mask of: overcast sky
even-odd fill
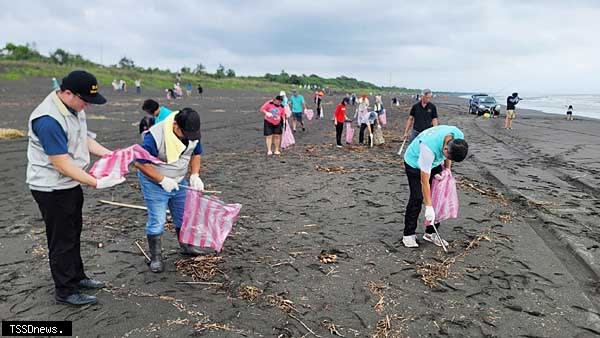
[[[202,63],[213,73],[219,63],[241,75],[261,75],[280,72],[314,74],[329,77],[344,75],[380,84],[417,88],[430,87],[434,90],[508,92],[518,91],[523,94],[560,93],[600,93],[600,1],[507,0],[467,1],[351,1],[347,0],[203,1],[186,0],[170,1],[138,1],[118,0],[71,2],[21,0],[0,2],[0,43],[18,43],[34,42],[43,55],[60,47],[97,62],[114,65],[123,55],[133,59],[137,66],[177,69]]]

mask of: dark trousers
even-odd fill
[[[420,169],[413,168],[405,163],[405,170],[408,180],[410,192],[409,200],[405,212],[405,219],[404,236],[409,236],[414,235],[417,227],[418,218],[422,209],[423,199],[421,180],[421,173]],[[433,177],[437,174],[442,172],[443,169],[441,165],[440,165],[432,169],[429,181],[430,185],[431,185]],[[425,230],[426,233],[430,234],[435,232],[434,228],[430,225],[428,225]],[[437,228],[440,226],[439,222],[435,222]]]
[[[336,127],[336,144],[341,146],[342,145],[341,141],[343,129],[343,123],[339,122],[337,122]]]
[[[364,143],[364,133],[367,127],[367,124],[363,124],[365,123],[361,124],[359,134],[359,143],[362,144]],[[370,144],[370,135],[367,135],[367,144]],[[374,124],[370,124],[372,133],[375,129],[374,128]]]
[[[80,253],[80,237],[82,229],[82,218],[83,194],[81,187],[77,186],[73,188],[64,190],[56,190],[51,192],[31,191],[34,198],[38,205],[45,223],[49,252],[49,262],[57,296],[64,297],[78,291],[78,282],[86,277]]]

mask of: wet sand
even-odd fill
[[[97,293],[100,305],[78,308],[54,304],[53,287],[48,265],[44,227],[38,209],[25,185],[26,139],[0,141],[0,188],[4,197],[0,207],[0,315],[3,320],[72,320],[74,334],[80,337],[182,337],[192,335],[210,337],[311,337],[309,330],[322,337],[449,337],[594,337],[600,335],[600,285],[596,261],[600,260],[599,197],[600,147],[597,134],[600,121],[587,120],[564,121],[562,117],[521,110],[511,132],[501,129],[503,120],[485,120],[466,114],[466,105],[462,99],[436,99],[442,124],[454,124],[463,129],[473,155],[453,168],[459,180],[460,218],[444,223],[440,231],[452,245],[449,254],[426,242],[418,249],[405,249],[401,244],[404,208],[408,197],[408,185],[397,151],[410,100],[403,97],[401,106],[389,108],[385,145],[371,149],[354,146],[341,149],[334,148],[334,127],[330,119],[308,121],[307,132],[296,132],[297,144],[279,157],[265,156],[261,116],[256,110],[269,96],[258,92],[206,90],[203,99],[196,96],[168,103],[158,90],[141,95],[106,92],[109,104],[88,109],[89,129],[98,133],[98,140],[112,149],[138,142],[137,125],[142,116],[140,106],[144,98],[156,96],[162,104],[175,108],[189,106],[201,112],[204,150],[202,177],[208,189],[222,190],[221,199],[243,204],[241,215],[224,247],[216,274],[205,281],[212,284],[180,284],[193,279],[177,271],[174,263],[181,258],[173,231],[164,234],[165,273],[150,273],[134,241],[146,248],[144,231],[145,211],[113,207],[98,203],[100,199],[143,205],[134,171],[124,184],[109,190],[84,189],[85,198],[82,255],[88,275],[109,282],[109,287]],[[0,127],[25,129],[29,114],[48,92],[48,79],[31,79],[13,82],[0,82]],[[323,250],[337,254],[337,262],[324,265],[318,257]],[[326,117],[330,117],[339,96],[325,98]],[[248,300],[247,285],[263,292],[254,300]]]

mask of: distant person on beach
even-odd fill
[[[341,140],[344,125],[345,121],[349,119],[346,114],[347,106],[351,100],[346,96],[341,102],[341,103],[337,105],[334,114],[334,121],[336,132],[336,147],[341,148],[343,147]]]
[[[119,91],[120,89],[120,85],[115,78],[112,82],[113,91]]]
[[[361,145],[365,144],[365,130],[368,131],[367,140],[367,145],[373,146],[373,140],[374,122],[377,116],[376,113],[371,114],[369,111],[369,107],[370,103],[367,95],[362,95],[358,100],[358,107],[355,113],[354,117],[360,127],[359,132],[359,144]]]
[[[351,96],[351,102],[352,106],[355,106],[356,105],[357,97],[355,93],[352,93]]]
[[[191,83],[187,83],[185,86],[186,93],[188,97],[191,96],[193,87]]]
[[[136,79],[135,81],[136,93],[139,95],[141,95],[141,79]]]
[[[567,115],[567,120],[571,120],[572,122],[573,118],[573,106],[571,105],[569,105],[566,113]]]
[[[518,101],[522,100],[515,91],[512,95],[507,97],[507,108],[506,106],[507,112],[505,122],[504,129],[512,129],[512,125],[513,121],[516,117],[516,105],[520,102]]]
[[[302,131],[306,131],[305,126],[303,119],[304,110],[306,110],[306,106],[304,98],[302,95],[298,94],[297,90],[294,89],[290,98],[290,106],[292,113],[292,129],[294,133],[296,130],[297,122],[301,123]]]
[[[431,184],[434,177],[446,170],[450,170],[452,162],[460,162],[465,159],[468,152],[468,145],[464,138],[464,133],[454,126],[440,125],[428,129],[418,135],[408,147],[404,156],[405,170],[409,185],[410,194],[405,213],[405,223],[402,242],[406,248],[415,248],[419,246],[416,240],[416,234],[417,222],[424,202],[425,206],[425,221],[432,222],[438,229],[440,225],[436,220],[435,212],[432,205]],[[423,239],[437,245],[447,247],[447,243],[435,233],[435,230],[431,224],[426,226],[425,233]]]
[[[55,91],[60,89],[60,85],[55,77],[53,77],[52,80],[52,87],[54,91],[55,89]]]
[[[197,247],[187,245],[179,241],[179,233],[182,225],[187,190],[180,187],[203,191],[205,186],[200,177],[202,148],[200,127],[201,123],[199,114],[191,108],[185,108],[168,116],[165,120],[152,126],[144,136],[142,147],[152,155],[160,159],[163,163],[156,164],[146,160],[136,160],[135,166],[138,170],[138,176],[142,193],[147,209],[147,220],[145,229],[151,260],[149,266],[151,272],[158,273],[164,271],[164,264],[162,258],[162,236],[166,219],[167,208],[169,209],[175,226],[176,236],[183,254],[190,255],[198,255],[202,253]],[[190,172],[189,180],[184,177]]]
[[[422,96],[420,97],[420,101],[414,104],[411,109],[405,125],[403,139],[406,140],[409,144],[423,131],[431,127],[438,125],[438,115],[436,106],[430,102],[432,97],[432,91],[429,89],[425,89]]]
[[[198,83],[197,87],[198,93],[200,96],[201,98],[203,93],[203,88],[200,83],[199,85]]]
[[[267,155],[273,155],[272,149],[272,145],[275,144],[275,155],[280,155],[281,136],[283,129],[283,120],[285,117],[285,112],[282,103],[283,97],[279,95],[273,99],[266,102],[261,106],[260,111],[264,116],[264,133],[267,150]]]
[[[90,153],[100,157],[111,152],[93,139],[87,128],[85,109],[94,104],[103,104],[107,101],[99,92],[98,83],[94,75],[77,69],[62,80],[59,91],[52,91],[30,115],[29,122],[26,181],[37,204],[45,223],[49,254],[50,269],[55,286],[55,298],[57,303],[80,306],[97,303],[96,297],[80,293],[80,289],[99,289],[105,287],[104,283],[90,278],[85,274],[81,254],[82,210],[84,200],[81,183],[97,189],[108,188],[123,182],[125,178],[110,176],[97,179],[87,173],[85,169],[90,163]]]

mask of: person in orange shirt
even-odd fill
[[[337,105],[334,113],[335,117],[334,122],[336,130],[336,147],[342,148],[341,138],[344,124],[345,120],[349,119],[346,114],[346,107],[349,102],[349,98],[345,97],[341,102],[341,103]]]

